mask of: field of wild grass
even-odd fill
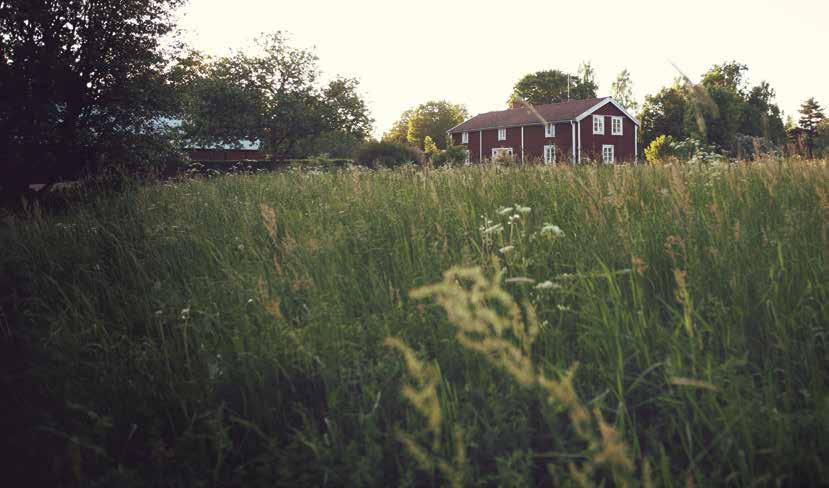
[[[624,486],[817,485],[829,478],[829,168],[825,162],[772,161],[721,166],[468,168],[447,170],[344,171],[314,175],[292,172],[146,185],[111,194],[89,195],[65,211],[30,210],[4,219],[0,231],[0,317],[9,365],[1,380],[11,399],[3,420],[4,442],[17,453],[10,472],[31,482],[85,486],[559,486],[609,484]]]

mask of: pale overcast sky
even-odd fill
[[[609,95],[611,82],[623,68],[629,69],[638,101],[671,83],[678,74],[669,62],[673,62],[695,81],[713,64],[735,59],[749,66],[749,83],[769,80],[785,113],[796,117],[800,102],[814,95],[823,106],[829,106],[829,0],[673,0],[514,1],[343,1],[193,0],[182,10],[180,24],[190,45],[211,54],[226,54],[232,49],[248,48],[258,33],[279,30],[290,32],[294,46],[316,49],[324,75],[356,77],[375,120],[374,135],[382,135],[405,109],[434,98],[464,104],[472,114],[505,108],[512,86],[523,74],[551,68],[575,72],[582,59],[591,61],[596,72],[600,96]]]

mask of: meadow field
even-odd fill
[[[64,210],[46,210],[31,204],[24,212],[6,213],[0,226],[0,327],[4,336],[3,389],[11,394],[2,420],[5,448],[16,451],[6,473],[39,484],[75,486],[804,486],[829,481],[829,171],[826,161],[770,160],[752,163],[658,167],[635,166],[477,167],[450,169],[344,170],[318,174],[296,171],[162,182],[81,196]]]

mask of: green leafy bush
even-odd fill
[[[647,162],[653,165],[661,165],[671,163],[687,162],[693,160],[699,162],[709,162],[720,161],[726,159],[717,150],[715,146],[706,144],[694,138],[688,138],[680,141],[676,140],[671,136],[660,135],[645,148],[645,158]]]
[[[372,141],[364,144],[358,149],[355,155],[355,161],[359,164],[371,167],[394,167],[409,163],[420,164],[424,161],[423,153],[418,149],[408,145],[394,142]]]
[[[459,165],[465,163],[467,160],[467,151],[464,146],[457,145],[453,145],[435,155],[432,159],[433,166],[439,167],[449,165]]]
[[[649,144],[645,149],[645,158],[647,162],[653,165],[660,165],[666,163],[670,158],[675,157],[672,149],[673,137],[671,136],[660,135]]]

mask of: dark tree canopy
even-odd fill
[[[799,126],[803,131],[805,136],[806,142],[810,157],[814,155],[815,139],[819,125],[825,118],[823,109],[813,96],[801,104],[800,112],[801,116],[799,120]]]
[[[736,155],[739,151],[737,141],[741,139],[762,138],[767,144],[778,145],[785,142],[786,134],[780,109],[774,102],[775,92],[765,80],[750,89],[744,76],[748,69],[746,65],[733,61],[716,65],[703,74],[701,83],[694,83],[684,76],[672,87],[664,88],[655,95],[647,96],[640,115],[642,126],[642,141],[645,146],[662,134],[679,140],[690,137]]]
[[[766,138],[775,144],[783,144],[787,138],[780,108],[774,103],[775,92],[767,82],[763,81],[758,85],[752,88],[747,95],[745,114],[740,131],[742,133]]]
[[[802,103],[801,105],[800,112],[801,116],[799,120],[799,126],[805,131],[809,133],[813,133],[818,125],[825,117],[823,109],[813,96]]]
[[[639,118],[640,118],[642,135],[641,139],[644,146],[648,145],[660,135],[670,136],[680,141],[686,137],[685,126],[685,113],[687,109],[687,102],[682,88],[678,86],[661,89],[657,94],[646,96]]]
[[[574,75],[555,69],[528,74],[522,77],[515,85],[513,91],[508,100],[508,105],[513,106],[520,98],[532,105],[537,105],[562,102],[571,99],[586,99],[596,97],[597,86],[593,67],[588,63],[583,63],[579,69],[579,73]]]
[[[4,95],[0,110],[0,177],[4,191],[22,191],[32,181],[47,182],[62,177],[75,177],[83,170],[94,170],[106,163],[145,160],[150,152],[163,146],[163,139],[158,137],[158,116],[174,111],[175,99],[164,74],[165,61],[159,41],[173,29],[172,13],[182,0],[7,0],[0,3],[0,88]]]

